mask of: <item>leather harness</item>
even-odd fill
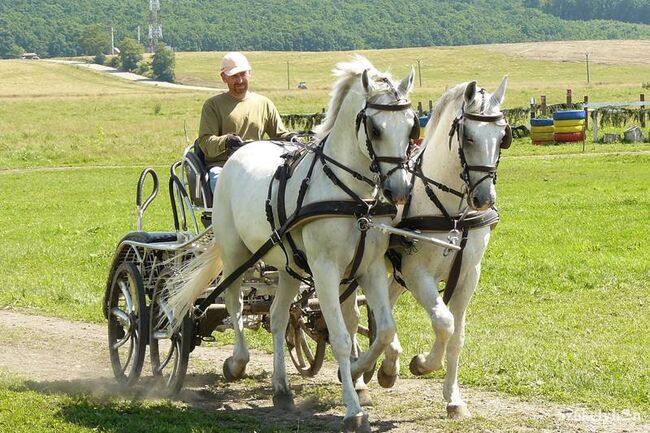
[[[455,135],[459,142],[459,156],[463,170],[460,177],[465,182],[465,192],[461,192],[436,181],[424,175],[422,168],[424,149],[416,156],[413,163],[411,185],[411,190],[403,211],[402,218],[397,227],[411,230],[435,232],[449,232],[448,238],[451,242],[454,236],[460,244],[461,249],[456,253],[445,285],[443,296],[443,303],[448,304],[458,284],[463,258],[463,253],[467,242],[469,231],[473,229],[489,226],[493,229],[499,221],[499,211],[494,207],[482,212],[469,212],[468,208],[462,213],[455,215],[451,215],[444,206],[432,187],[463,199],[482,181],[490,178],[496,184],[496,173],[498,162],[493,166],[481,166],[469,165],[466,161],[463,148],[468,138],[464,135],[463,118],[485,122],[497,122],[505,120],[503,114],[491,115],[466,113],[463,106],[461,113],[453,122],[449,134],[449,148]],[[408,216],[410,208],[415,178],[421,179],[428,198],[443,215],[423,215],[412,217]],[[409,254],[409,250],[413,250],[413,242],[402,238],[398,239],[393,238],[391,244],[398,246],[389,249],[387,256],[393,265],[395,280],[404,287],[408,289],[400,275],[401,265],[401,250]],[[474,185],[470,185],[469,171],[486,172]],[[506,123],[506,135],[500,145],[500,149],[508,148],[511,137],[510,127]],[[442,254],[447,255],[447,250]]]
[[[302,181],[299,190],[296,209],[291,216],[287,216],[285,204],[286,184],[294,168],[289,161],[293,160],[297,166],[305,158],[296,155],[285,157],[285,162],[279,166],[269,183],[265,212],[272,231],[270,238],[250,257],[233,272],[221,280],[214,289],[193,311],[194,318],[201,317],[207,309],[225,289],[276,245],[280,246],[287,258],[285,269],[292,276],[310,285],[309,294],[315,290],[305,253],[297,248],[290,231],[310,219],[335,216],[351,217],[389,216],[393,219],[398,211],[395,205],[380,201],[378,194],[371,200],[363,199],[337,177],[328,165],[332,164],[352,175],[357,180],[362,181],[373,187],[381,186],[391,173],[400,168],[406,167],[409,159],[399,157],[377,156],[368,131],[368,117],[365,112],[369,108],[388,111],[410,110],[411,102],[401,98],[390,82],[385,80],[394,92],[396,104],[378,104],[367,101],[363,109],[357,114],[356,121],[357,134],[362,122],[366,137],[365,145],[371,160],[370,170],[375,174],[375,182],[323,153],[327,137],[320,141],[317,146],[305,150],[315,153],[306,176]],[[302,206],[317,161],[321,162],[322,170],[331,181],[348,195],[353,200],[318,202]],[[358,225],[361,233],[348,277],[343,279],[341,284],[348,284],[347,289],[338,297],[341,304],[357,289],[356,273],[363,257],[367,230]],[[278,189],[278,220],[280,227],[276,228],[271,201],[274,180],[279,180]],[[282,238],[289,243],[295,263],[308,274],[309,278],[304,278],[289,266],[288,254]],[[385,174],[381,172],[380,161],[397,165]],[[415,124],[419,125],[417,116],[413,113]],[[410,135],[415,135],[415,125]]]

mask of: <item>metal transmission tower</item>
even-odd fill
[[[162,27],[160,21],[160,0],[149,0],[150,6],[149,31],[149,44],[150,52],[153,52],[159,40],[163,38],[162,31]]]

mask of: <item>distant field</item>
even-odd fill
[[[422,87],[417,77],[413,99],[425,103],[430,99],[435,100],[449,87],[463,81],[475,80],[488,89],[496,87],[503,75],[509,75],[509,87],[505,105],[509,107],[528,106],[531,98],[544,94],[550,103],[563,102],[567,88],[572,88],[575,100],[582,100],[583,95],[589,95],[592,100],[637,100],[643,91],[642,83],[650,81],[650,64],[632,64],[629,59],[616,63],[617,47],[626,48],[622,41],[600,41],[608,50],[600,57],[596,56],[590,67],[591,83],[586,85],[586,65],[577,61],[561,58],[562,49],[549,43],[526,44],[526,49],[516,51],[517,43],[510,49],[500,45],[461,47],[436,47],[345,52],[306,53],[282,52],[247,52],[253,67],[253,88],[272,97],[281,109],[296,112],[313,112],[326,105],[327,95],[332,83],[330,71],[337,62],[346,60],[356,53],[366,55],[379,69],[392,71],[393,75],[400,78],[406,74],[410,66],[417,68],[419,58],[422,77]],[[213,86],[219,85],[218,68],[222,53],[177,53],[177,79],[182,83]],[[538,48],[545,55],[544,60],[528,58],[524,53],[535,53]],[[298,81],[305,81],[310,88],[306,91],[297,89]],[[287,62],[289,62],[289,89],[287,89]],[[554,47],[558,49],[556,58],[551,54]],[[595,43],[585,43],[586,50]],[[645,45],[641,45],[638,52],[640,56]],[[572,54],[578,48],[572,46]]]
[[[40,61],[0,61],[0,154],[0,168],[58,165],[101,164],[131,164],[166,163],[177,156],[186,144],[185,128],[189,142],[196,137],[201,105],[208,96],[208,92],[186,92],[148,87],[64,65]],[[429,100],[436,100],[446,88],[464,80],[475,79],[489,89],[494,89],[504,74],[510,76],[505,107],[527,106],[532,96],[547,95],[549,103],[563,102],[567,86],[571,87],[577,101],[587,92],[592,100],[636,100],[643,91],[641,83],[650,81],[650,66],[631,64],[593,64],[591,69],[592,83],[586,86],[584,65],[575,61],[552,62],[521,57],[528,48],[550,53],[549,45],[537,44],[524,49],[506,49],[514,55],[494,51],[505,46],[425,48],[362,51],[378,68],[391,71],[395,77],[402,78],[420,58],[422,86],[418,75],[412,99],[423,103],[426,109]],[[283,114],[320,112],[326,105],[333,81],[331,70],[337,62],[350,59],[353,52],[306,53],[247,52],[253,65],[253,89],[270,96]],[[217,72],[222,53],[178,53],[176,70],[179,82],[221,87]],[[582,151],[582,146],[566,145],[542,149],[531,146],[528,140],[517,141],[508,154],[550,153]],[[604,42],[611,56],[622,42]],[[309,90],[296,89],[298,81],[306,81]],[[587,151],[599,151],[601,147],[589,144]],[[607,149],[629,149],[623,145],[614,145]],[[289,61],[289,89],[287,89],[287,65]],[[635,145],[635,149],[648,148],[648,145]]]

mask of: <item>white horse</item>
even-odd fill
[[[408,173],[405,168],[409,139],[417,119],[406,98],[413,85],[414,70],[399,83],[394,82],[388,74],[380,73],[365,58],[357,57],[353,62],[338,64],[334,72],[339,78],[334,88],[325,119],[316,129],[321,151],[310,152],[296,168],[286,185],[287,215],[293,215],[303,179],[310,178],[304,200],[305,205],[324,202],[354,202],[359,210],[359,200],[350,198],[373,199],[379,190],[394,202],[405,202],[410,186]],[[351,363],[351,339],[344,322],[339,301],[340,283],[350,269],[361,234],[352,215],[334,215],[330,212],[302,223],[290,232],[298,248],[305,252],[313,277],[317,297],[328,328],[330,342],[341,372],[344,402],[346,406],[345,431],[368,431],[370,426],[354,389],[353,379],[369,368],[394,338],[395,328],[388,293],[387,269],[383,257],[388,245],[388,236],[378,231],[366,231],[365,252],[357,267],[356,277],[365,289],[367,300],[376,316],[377,338],[369,350]],[[265,209],[270,183],[273,182],[271,203],[277,203],[278,182],[273,176],[284,161],[282,148],[267,142],[255,142],[242,147],[225,164],[215,191],[213,217],[214,243],[190,265],[194,270],[181,287],[171,287],[170,304],[178,321],[185,316],[200,295],[221,270],[228,276],[270,238],[271,232]],[[282,250],[276,246],[263,257],[264,262],[279,268],[279,282],[271,308],[271,329],[274,347],[273,399],[276,406],[286,408],[293,407],[293,398],[285,373],[284,336],[289,318],[289,308],[299,290],[299,282],[285,270],[286,259]],[[234,326],[235,342],[233,354],[223,365],[224,375],[229,379],[237,379],[244,374],[249,355],[243,333],[241,289],[236,281],[225,291],[225,301]],[[390,223],[392,216],[375,216],[378,220]],[[332,172],[343,186],[334,184]],[[298,270],[290,254],[289,265]]]
[[[407,288],[430,316],[436,336],[431,352],[414,356],[409,366],[412,375],[423,375],[443,368],[443,358],[446,350],[447,369],[442,393],[447,403],[447,415],[452,418],[467,417],[471,415],[461,396],[458,381],[459,356],[464,343],[465,312],[471,297],[479,281],[482,258],[490,238],[491,227],[498,221],[498,215],[493,208],[496,200],[495,181],[501,149],[509,147],[512,139],[511,129],[505,120],[500,108],[505,96],[507,76],[493,95],[478,87],[475,82],[463,83],[447,91],[433,107],[431,119],[426,128],[422,149],[416,160],[415,175],[411,196],[398,219],[398,227],[419,230],[442,240],[454,241],[463,248],[458,254],[421,241],[413,247],[396,248],[401,260],[401,269],[391,286],[391,302],[393,306],[405,288],[397,282],[400,274]],[[395,380],[391,373],[399,370],[398,357],[402,350],[396,335],[378,372],[378,381],[383,386],[392,386]],[[441,281],[446,282],[444,298],[439,295],[438,287]]]

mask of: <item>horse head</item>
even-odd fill
[[[505,119],[500,107],[504,100],[507,83],[507,75],[492,95],[484,89],[477,87],[476,81],[471,82],[465,87],[462,106],[460,112],[454,121],[450,135],[450,147],[454,141],[458,144],[458,152],[462,169],[461,178],[465,183],[467,194],[467,203],[470,208],[480,211],[492,207],[496,201],[496,173],[500,157],[501,149],[506,149],[511,146],[512,134],[510,127]]]
[[[340,149],[341,156],[349,165],[362,167],[361,173],[372,177],[375,185],[387,200],[393,203],[403,203],[407,198],[410,188],[410,180],[407,174],[407,155],[412,137],[419,133],[419,122],[407,96],[413,88],[414,76],[413,67],[408,75],[399,82],[394,81],[389,74],[380,72],[365,58],[359,56],[351,63],[339,63],[334,73],[341,78],[335,86],[325,120],[314,130],[320,138],[337,134],[337,141],[346,143],[347,149]],[[352,141],[356,143],[357,152],[350,152],[349,145]]]
[[[365,107],[358,113],[356,122],[358,145],[361,152],[372,161],[370,168],[378,179],[381,192],[387,200],[393,203],[404,203],[409,193],[410,183],[406,168],[407,157],[410,141],[419,136],[419,122],[407,96],[413,88],[414,76],[414,68],[398,83],[394,82],[389,75],[366,69],[362,75],[362,83],[365,94]]]

